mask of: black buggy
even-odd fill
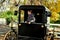
[[[23,5],[19,7],[19,17],[18,30],[18,40],[44,40],[46,36],[46,32],[47,26],[44,25],[47,24],[47,16],[48,16],[45,10],[46,10],[44,6],[40,5],[41,6],[31,5]],[[34,23],[30,22],[31,23],[27,22],[24,22],[27,20],[28,16],[28,11],[31,10],[34,15],[35,19],[35,22]]]

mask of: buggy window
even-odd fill
[[[32,21],[33,19],[33,22],[38,23],[46,23],[47,20],[45,19],[47,18],[45,12],[45,7],[41,6],[21,6],[19,11],[20,11],[19,15],[20,13],[20,23],[25,23],[27,21]],[[31,15],[28,14],[31,13]]]

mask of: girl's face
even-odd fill
[[[30,10],[29,12],[28,10],[28,15],[31,14]]]

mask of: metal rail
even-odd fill
[[[51,24],[49,25],[56,26],[60,26],[60,24]]]

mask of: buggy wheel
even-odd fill
[[[11,31],[7,33],[5,37],[5,40],[17,40],[17,37],[15,33]]]

